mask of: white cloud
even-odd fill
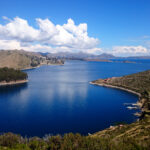
[[[53,37],[55,35],[59,34],[59,32],[53,23],[48,19],[43,20],[39,18],[37,19],[36,20],[36,21],[39,27],[39,35],[35,38],[38,38],[34,40],[41,41],[46,41]]]
[[[20,42],[14,41],[16,40],[0,40],[0,49],[6,50],[4,49],[8,50],[21,49]]]
[[[12,20],[6,17],[2,18],[8,21],[8,23],[4,25],[0,24],[0,49],[23,49],[33,51],[37,51],[41,50],[51,52],[63,50],[66,51],[78,51],[78,50],[86,52],[91,52],[99,51],[101,50],[97,47],[99,43],[99,40],[95,38],[91,37],[88,36],[87,28],[87,24],[86,23],[82,23],[78,25],[75,25],[74,21],[72,19],[68,19],[67,23],[63,25],[55,25],[48,19],[43,19],[37,18],[36,21],[38,28],[35,28],[29,25],[27,20],[21,19],[23,18],[16,17]]]
[[[49,53],[60,52],[77,52],[81,51],[83,52],[99,54],[105,51],[98,47],[98,46],[100,42],[97,38],[89,37],[88,34],[87,28],[88,30],[88,28],[86,23],[81,23],[77,26],[75,23],[72,19],[68,19],[67,23],[62,25],[57,24],[56,26],[51,20],[47,19],[43,19],[39,18],[35,19],[37,26],[37,28],[35,28],[29,24],[27,20],[17,17],[10,19],[4,16],[3,19],[4,19],[8,22],[4,25],[0,24],[0,49],[22,49],[30,51],[51,52]],[[148,51],[149,46],[145,47],[144,47],[140,45],[138,46],[114,46],[111,51],[108,52],[115,54],[113,55],[121,56],[144,55],[149,54],[149,49]],[[150,36],[145,36],[142,38],[147,38]],[[150,45],[149,43],[146,45]]]
[[[85,52],[85,49],[82,49],[78,48],[80,49],[69,48],[65,46],[54,47],[40,44],[33,44],[21,43],[15,40],[0,40],[0,49],[7,50],[12,50],[16,49],[20,50],[22,49],[27,51],[42,52],[49,52],[53,53],[62,52]],[[100,48],[93,48],[91,49],[86,49],[86,52],[89,53],[93,53],[98,54],[102,52],[102,49]]]
[[[16,40],[26,42],[30,42],[35,41],[39,34],[39,31],[28,25],[28,22],[25,20],[17,17],[15,18],[14,19],[14,20],[9,21],[9,23],[5,25],[0,25],[0,39],[5,40]]]
[[[144,55],[148,53],[149,52],[147,48],[142,46],[114,46],[112,50],[113,54],[117,55],[118,56],[134,56],[139,55],[137,56],[141,55]]]

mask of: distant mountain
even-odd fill
[[[46,56],[43,56],[39,53],[32,52],[28,52],[23,50],[0,50],[0,68],[5,67],[19,69],[24,69],[31,68],[46,64],[50,65],[52,64],[56,65],[57,64],[61,64],[65,63],[63,61],[56,58],[50,58]]]
[[[68,59],[81,59],[93,56],[94,56],[96,55],[81,52],[77,53],[65,52],[61,52],[57,53],[51,53],[46,56],[52,57],[56,57]]]
[[[98,59],[112,59],[116,58],[114,55],[106,53],[103,53],[99,55],[95,55],[91,58]]]
[[[100,55],[96,55],[87,53],[80,52],[76,53],[66,52],[61,52],[59,53],[50,53],[46,56],[53,57],[55,57],[69,59],[86,59],[84,58],[89,59],[112,59],[116,57],[111,54],[104,53]]]
[[[125,57],[117,57],[111,54],[105,53],[98,55],[91,54],[87,53],[80,52],[76,53],[67,52],[51,53],[32,52],[28,52],[23,50],[0,50],[0,68],[5,67],[13,68],[18,69],[23,69],[35,67],[46,64],[51,65],[60,65],[64,64],[64,60],[66,59],[69,60],[82,60],[89,61],[108,62],[117,62],[116,58],[117,59],[123,59],[126,61],[122,61],[125,63],[130,62],[125,60],[134,59],[150,59],[150,56],[143,56]]]
[[[131,56],[127,57],[123,57],[125,58],[132,59],[150,59],[150,56]]]
[[[43,56],[47,56],[49,54],[51,53],[45,52],[46,53],[38,52],[39,54]]]

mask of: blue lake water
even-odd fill
[[[139,99],[136,95],[115,89],[91,85],[88,82],[100,78],[105,78],[115,76],[120,76],[138,72],[150,69],[150,61],[144,61],[133,64],[123,63],[92,62],[78,61],[67,61],[64,66],[42,66],[38,68],[26,71],[29,77],[29,83],[24,85],[5,87],[0,87],[0,132],[11,132],[18,133],[24,136],[43,136],[46,134],[62,134],[70,132],[85,134],[92,133],[108,127],[116,122],[124,121],[129,123],[134,121],[137,119],[133,114],[136,110],[128,110],[124,104],[125,103],[134,103]]]

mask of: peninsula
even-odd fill
[[[138,99],[137,105],[139,105],[141,109],[141,115],[139,116],[144,117],[146,115],[150,115],[150,70],[142,72],[141,72],[129,75],[128,75],[121,77],[113,77],[105,79],[100,79],[90,82],[92,84],[102,86],[113,88],[116,88],[130,92],[131,92],[139,96],[139,101]]]
[[[21,84],[28,82],[27,77],[28,79],[27,73],[23,72],[19,70],[16,70],[12,68],[3,67],[5,68],[0,68],[0,86],[12,85]]]

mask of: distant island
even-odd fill
[[[126,61],[122,61],[122,63],[137,63],[133,61],[124,60]]]
[[[0,86],[11,85],[18,84],[22,84],[28,82],[28,77],[27,73],[23,72],[19,70],[16,70],[12,68],[3,67],[5,68],[0,68]]]
[[[137,63],[133,61],[124,60],[118,61],[118,60],[104,59],[96,59],[92,58],[94,59],[88,58],[84,58],[86,59],[82,59],[85,61],[94,62],[108,62],[121,63]]]
[[[83,59],[84,61],[95,62],[114,62],[108,59],[90,59],[86,58],[88,59]]]

